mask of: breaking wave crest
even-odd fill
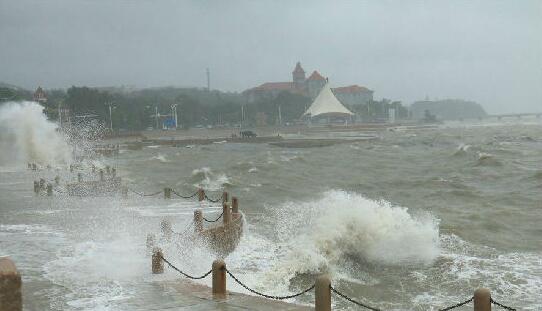
[[[23,164],[27,162],[35,162],[42,165],[49,164],[66,164],[71,162],[71,149],[62,135],[56,131],[56,126],[53,122],[48,121],[43,113],[43,107],[35,102],[23,101],[25,102],[8,102],[0,107],[0,164]]]
[[[227,175],[223,174],[217,174],[213,173],[211,169],[207,167],[202,168],[193,170],[191,177],[194,183],[193,185],[197,187],[201,187],[207,190],[214,191],[222,190],[226,185],[231,185],[230,180]]]
[[[278,224],[277,233],[282,245],[279,252],[283,255],[268,274],[277,284],[296,275],[326,272],[339,277],[345,268],[360,263],[368,263],[378,265],[429,265],[440,255],[439,221],[430,215],[412,216],[407,208],[397,207],[386,201],[374,201],[357,194],[334,190],[325,193],[320,200],[298,204],[291,202],[282,206],[277,209]]]

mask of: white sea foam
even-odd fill
[[[225,185],[231,184],[229,177],[225,174],[221,173],[216,175],[211,169],[207,167],[202,168],[193,170],[192,177],[195,181],[194,186],[203,188],[207,190],[214,191],[222,190]]]
[[[149,159],[154,160],[156,160],[162,163],[166,163],[170,161],[166,158],[166,156],[162,154],[158,154],[158,155],[153,156]]]
[[[20,165],[29,162],[35,162],[41,164],[65,164],[71,162],[71,149],[66,142],[65,138],[56,130],[56,124],[48,121],[43,113],[43,107],[35,102],[9,102],[0,106],[0,164],[15,165]]]

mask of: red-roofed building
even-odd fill
[[[275,97],[282,92],[288,92],[309,97],[314,100],[328,81],[315,69],[307,79],[305,75],[305,71],[298,61],[292,73],[292,82],[267,82],[243,92],[249,103],[254,102],[262,98],[271,97]],[[365,87],[354,85],[332,89],[336,97],[343,105],[351,106],[365,104],[373,99],[373,91]]]
[[[343,104],[348,106],[352,106],[366,104],[373,100],[373,91],[365,87],[357,85],[349,85],[351,86],[333,88],[332,90],[335,95],[339,101]]]
[[[33,100],[42,104],[46,103],[47,101],[47,96],[44,90],[39,86],[33,95]]]

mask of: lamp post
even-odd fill
[[[112,109],[115,108],[115,107],[113,102],[108,102],[104,104],[107,105],[109,109],[110,124],[110,128],[111,132],[113,131],[113,127],[112,114]]]
[[[174,117],[175,124],[175,128],[176,130],[178,125],[177,121],[178,123],[177,112],[177,104],[173,104],[171,105],[172,113],[173,118]]]

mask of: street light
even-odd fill
[[[177,116],[177,104],[173,104],[171,105],[172,113],[173,118],[174,116],[175,124],[175,128],[176,130],[178,125],[177,121],[178,123]]]
[[[106,102],[105,105],[107,105],[109,108],[110,124],[110,129],[112,133],[113,130],[112,113],[112,108],[117,108],[115,107],[113,102]]]

